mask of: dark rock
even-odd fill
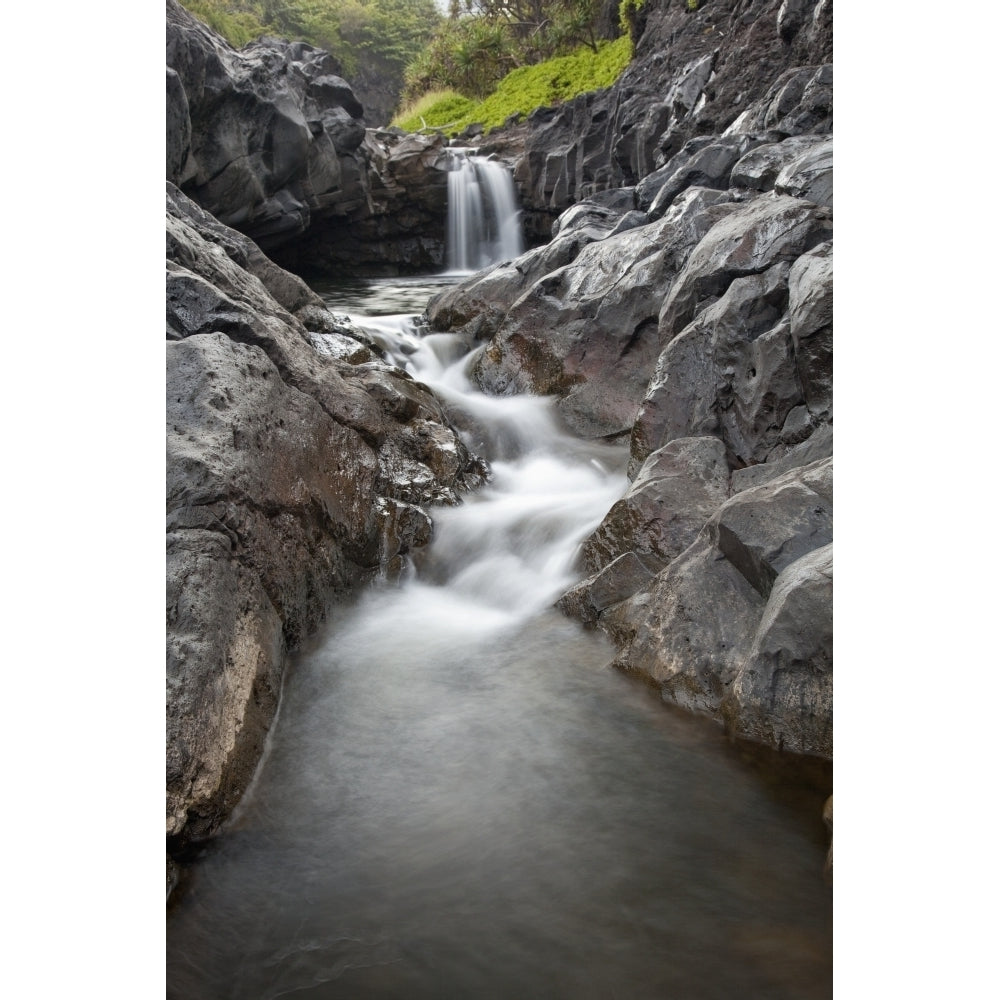
[[[716,437],[677,439],[650,455],[622,499],[615,503],[601,524],[583,544],[583,557],[587,568],[592,574],[627,552],[634,552],[643,558],[646,564],[661,569],[692,543],[707,520],[729,496],[729,474],[723,443]]]
[[[619,603],[645,587],[651,582],[655,574],[635,552],[630,551],[622,554],[598,572],[575,586],[557,601],[556,606],[566,614],[585,623],[594,623],[605,610]]]
[[[215,832],[249,783],[276,708],[286,654],[318,627],[330,602],[360,580],[392,564],[429,540],[432,529],[426,504],[457,501],[458,493],[481,480],[483,463],[469,455],[431,391],[400,370],[379,360],[364,339],[331,314],[303,283],[268,260],[248,238],[225,227],[168,184],[167,201],[167,845],[174,854]],[[319,353],[313,344],[330,342],[354,344],[353,351]]]
[[[833,635],[831,611],[833,592],[833,567],[832,544],[811,551],[786,567],[775,581],[746,658],[724,699],[720,709],[728,730],[735,735],[796,753],[831,758],[833,751]]]
[[[833,139],[828,139],[803,151],[783,168],[775,179],[774,190],[780,194],[786,194],[832,208],[833,202]]]
[[[803,152],[825,141],[822,136],[805,135],[790,137],[780,142],[763,144],[752,149],[734,166],[731,175],[731,184],[736,187],[743,187],[758,191],[768,191],[774,188],[775,181],[783,169]]]
[[[756,489],[740,493],[725,502],[694,541],[645,587],[628,599],[606,609],[597,620],[621,648],[614,664],[623,670],[641,674],[658,685],[664,700],[723,721],[732,732],[785,750],[830,757],[831,571],[829,560],[832,513],[832,462],[825,461],[797,470]]]
[[[657,317],[666,294],[696,244],[720,215],[737,207],[724,204],[725,195],[692,190],[659,222],[627,230],[586,245],[570,263],[540,278],[510,306],[477,365],[476,376],[482,386],[493,393],[524,392],[560,394],[559,412],[574,430],[585,437],[610,436],[628,431],[635,420],[638,400],[648,383],[660,346]]]

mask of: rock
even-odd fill
[[[692,543],[707,520],[729,496],[729,474],[723,443],[715,437],[680,438],[650,455],[622,499],[615,503],[601,524],[583,544],[583,556],[586,567],[592,573],[603,568],[628,551],[639,555],[646,565],[661,569]]]
[[[718,549],[762,596],[768,597],[778,574],[799,556],[832,542],[832,458],[802,468],[798,468],[763,485],[737,493],[720,508],[707,524],[708,535]]]
[[[762,140],[751,136],[741,134],[720,138],[709,143],[690,155],[684,156],[691,142],[663,169],[668,171],[678,159],[683,158],[683,162],[670,172],[647,209],[651,218],[659,218],[680,193],[690,187],[696,186],[721,190],[729,189],[731,171],[747,151],[760,144]],[[637,187],[637,191],[642,191],[648,177]]]
[[[790,328],[797,372],[811,418],[822,418],[832,415],[833,369],[833,251],[832,242],[825,242],[799,258],[789,271],[789,310]]]
[[[728,691],[721,709],[728,730],[735,735],[796,753],[832,758],[832,678],[833,644],[832,616],[833,568],[832,545],[827,545],[806,554],[786,568],[776,580],[745,661]]]
[[[773,452],[766,463],[754,465],[733,471],[731,479],[731,486],[733,494],[766,483],[791,470],[833,456],[833,436],[832,425],[822,424],[805,440],[778,457]],[[791,412],[794,413],[805,408],[799,407]]]
[[[559,411],[570,427],[585,437],[611,436],[629,431],[637,414],[636,400],[641,398],[660,348],[657,316],[665,296],[694,246],[720,216],[736,208],[725,203],[725,195],[693,189],[658,222],[637,227],[586,245],[571,262],[539,279],[510,306],[474,370],[481,387],[493,393],[524,392],[560,394]]]
[[[832,208],[833,202],[833,142],[831,138],[807,148],[783,168],[775,179],[774,188],[778,194],[786,194]]]
[[[774,130],[793,136],[809,133],[829,134],[832,130],[833,80],[832,62],[817,66],[791,67],[777,79],[762,98],[750,105],[728,128],[724,134],[733,134]]]
[[[303,234],[309,227],[314,212],[342,200],[365,200],[359,176],[340,163],[340,156],[351,158],[363,135],[362,110],[332,56],[300,42],[292,44],[268,37],[236,51],[173,0],[167,0],[166,60],[168,71],[167,177],[219,220],[272,247]],[[354,179],[356,191],[345,190]]]
[[[797,469],[761,487],[734,495],[712,516],[697,538],[643,589],[600,614],[598,622],[619,646],[616,667],[641,674],[658,685],[664,700],[720,720],[733,734],[795,752],[829,758],[832,595],[830,549],[832,518],[832,460]]]
[[[755,147],[739,160],[732,170],[731,182],[734,187],[743,187],[762,192],[772,190],[778,176],[784,168],[802,153],[825,141],[822,136],[810,135],[790,137],[779,142],[767,143]]]
[[[602,612],[629,597],[649,584],[655,574],[635,552],[629,551],[619,556],[598,572],[575,586],[556,602],[556,606],[566,614],[585,623],[591,623],[597,620]]]
[[[319,626],[330,602],[360,580],[391,565],[429,540],[433,529],[426,505],[437,502],[456,503],[460,492],[481,481],[484,464],[469,454],[431,391],[400,370],[375,358],[374,350],[348,324],[332,316],[306,285],[268,260],[248,238],[225,227],[169,184],[167,194],[167,847],[174,856],[217,830],[251,779],[275,711],[286,654]],[[330,340],[354,349],[322,354],[312,345]]]
[[[631,433],[630,474],[634,474],[648,455],[674,438],[712,434],[723,438],[733,468],[764,462],[775,447],[782,447],[786,421],[793,408],[823,394],[823,335],[816,340],[815,363],[800,363],[789,312],[789,264],[829,237],[831,226],[827,210],[793,198],[764,196],[736,209],[717,221],[693,251],[671,287],[660,312],[658,337],[663,347]]]
[[[607,190],[638,184],[652,172],[664,166],[689,140],[738,133],[762,135],[776,129],[785,135],[832,132],[832,3],[789,0],[788,9],[779,17],[783,0],[749,0],[737,10],[709,8],[692,18],[684,4],[649,1],[635,21],[635,58],[612,87],[532,114],[526,123],[490,133],[484,145],[512,162],[530,232],[544,239],[547,223],[567,207]]]

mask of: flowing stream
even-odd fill
[[[824,880],[823,782],[781,776],[726,740],[715,725],[669,709],[648,689],[610,670],[611,645],[550,608],[577,576],[576,549],[626,487],[624,448],[578,441],[559,429],[548,401],[530,397],[488,398],[471,389],[459,341],[452,335],[420,335],[411,318],[443,279],[431,282],[383,281],[325,294],[332,307],[366,326],[391,355],[453,405],[473,449],[491,461],[493,480],[459,507],[434,509],[435,537],[401,581],[379,583],[333,613],[326,629],[292,662],[264,761],[234,817],[185,876],[167,917],[168,997],[180,1000],[555,998],[810,1000],[832,996],[831,890]]]

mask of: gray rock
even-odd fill
[[[832,544],[811,551],[786,567],[775,582],[747,656],[720,707],[728,729],[732,734],[796,753],[831,758],[833,751],[833,629],[832,624],[833,569]]]
[[[763,485],[737,493],[720,508],[707,524],[708,535],[716,547],[762,596],[768,597],[776,578],[783,569],[802,555],[832,541],[832,458],[790,472]]]
[[[764,484],[795,468],[813,463],[832,456],[833,450],[833,434],[832,425],[822,424],[813,431],[808,438],[779,455],[773,453],[765,463],[750,466],[733,471],[731,479],[731,487],[733,493]],[[800,411],[805,407],[798,407],[793,413]]]
[[[780,194],[786,194],[833,208],[833,139],[828,139],[803,151],[784,167],[775,179],[774,190]]]
[[[630,551],[622,554],[602,569],[575,586],[556,602],[556,606],[567,615],[588,624],[595,622],[604,611],[645,588],[654,578],[654,571],[634,552]]]
[[[739,160],[732,170],[730,179],[733,186],[747,188],[758,191],[772,190],[778,176],[785,167],[802,153],[823,142],[824,137],[815,135],[792,136],[780,142],[763,144],[755,147]]]
[[[833,373],[833,251],[832,242],[825,242],[800,257],[791,268],[789,275],[789,308],[790,328],[797,372],[805,400],[812,418],[825,418],[832,415]]]
[[[620,647],[615,666],[643,676],[658,685],[664,700],[723,722],[732,733],[780,748],[829,758],[832,570],[829,563],[832,510],[832,461],[826,461],[796,470],[764,486],[738,494],[724,503],[691,545],[632,597],[605,609],[596,620]]]
[[[271,263],[250,240],[220,224],[169,184],[167,198],[167,832],[172,853],[213,834],[241,795],[255,769],[275,710],[286,653],[317,628],[330,602],[360,580],[395,563],[432,536],[427,503],[455,503],[459,492],[481,481],[484,464],[470,456],[431,390],[381,360],[299,280]],[[312,345],[323,336],[354,343],[354,351],[322,354]]]
[[[681,438],[650,455],[621,500],[615,503],[595,532],[583,544],[583,557],[587,568],[592,574],[628,552],[640,555],[646,564],[661,569],[692,543],[708,519],[729,496],[729,473],[723,444],[717,437]]]
[[[695,244],[721,215],[734,210],[721,194],[692,189],[659,222],[637,227],[585,246],[570,263],[540,278],[510,306],[474,370],[481,386],[492,393],[529,392],[560,395],[559,410],[570,426],[584,437],[601,437],[628,432],[660,349],[656,320],[662,301]]]

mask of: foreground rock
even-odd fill
[[[330,600],[373,572],[392,572],[402,557],[431,538],[430,503],[457,503],[459,492],[479,482],[484,467],[466,451],[431,391],[385,361],[361,333],[334,318],[302,281],[274,266],[249,239],[221,225],[168,183],[167,220],[167,837],[172,852],[211,835],[232,809],[252,775],[275,711],[286,654],[320,624]]]

